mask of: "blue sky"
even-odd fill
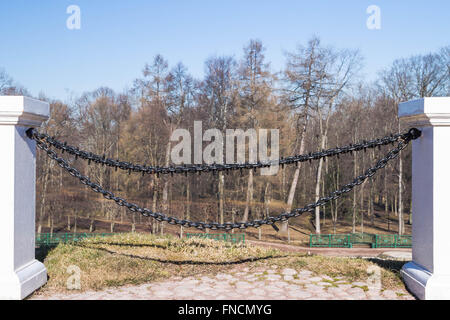
[[[387,0],[326,0],[279,0],[275,1],[257,0],[226,1],[204,0],[165,1],[159,0],[44,0],[40,1],[22,0],[1,0],[0,5],[0,65],[17,81],[30,90],[33,95],[38,95],[41,91],[50,97],[65,100],[71,95],[78,95],[87,90],[93,90],[100,86],[108,86],[119,92],[132,84],[133,79],[139,76],[145,63],[150,62],[155,54],[160,53],[173,65],[181,60],[195,77],[202,77],[204,69],[204,61],[212,55],[233,55],[237,58],[241,57],[243,47],[249,39],[256,38],[262,40],[267,49],[266,56],[271,63],[272,71],[282,70],[285,59],[283,52],[292,50],[300,43],[304,43],[313,35],[319,36],[324,43],[338,47],[360,49],[365,59],[363,71],[367,80],[374,79],[378,70],[389,65],[396,58],[434,51],[445,45],[450,45],[450,0],[415,1]],[[81,30],[70,30],[66,28],[67,7],[74,4],[81,8]],[[365,11],[369,5],[378,5],[381,10],[381,30],[370,30],[365,26],[368,15]]]

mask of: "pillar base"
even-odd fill
[[[20,300],[23,299],[45,284],[47,280],[47,272],[44,264],[36,260],[34,260],[26,265],[14,271],[8,272],[2,272],[0,275],[0,299]]]
[[[418,299],[425,300],[450,300],[450,275],[440,275],[434,274],[414,262],[409,262],[402,267],[401,274],[407,287]]]

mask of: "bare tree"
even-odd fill
[[[98,90],[84,95],[77,101],[78,111],[78,121],[83,141],[83,146],[88,150],[110,157],[117,155],[117,151],[120,135],[120,123],[124,121],[129,117],[130,107],[126,100],[119,100],[111,89],[105,88],[99,88]],[[89,166],[90,175],[99,181],[100,185],[110,188],[112,186],[111,179],[111,172],[107,167]],[[101,210],[106,216],[109,212],[105,206],[105,202],[101,200]],[[91,222],[90,231],[92,232],[95,228],[95,216],[91,214]]]
[[[0,68],[0,94],[4,95],[12,85],[13,80],[12,79],[6,72],[4,69]]]
[[[319,38],[314,38],[309,41],[307,48],[300,47],[297,54],[288,54],[288,67],[286,71],[287,80],[290,86],[287,91],[288,102],[292,103],[294,110],[301,110],[296,115],[296,123],[302,122],[298,152],[303,154],[305,134],[311,111],[315,111],[315,117],[318,121],[320,136],[320,148],[324,150],[326,143],[330,116],[335,105],[359,67],[360,58],[358,52],[346,50],[339,51],[332,48],[321,46]],[[299,166],[296,167],[287,202],[288,210],[291,210],[299,174]],[[315,197],[317,201],[320,196],[320,188],[323,162],[321,158],[316,171],[316,180]],[[316,208],[316,232],[320,234],[320,208]]]
[[[232,116],[234,115],[237,101],[236,88],[237,88],[236,71],[236,63],[234,59],[230,57],[211,57],[206,62],[206,75],[201,90],[201,104],[208,110],[209,116],[208,122],[215,127],[222,131],[222,134],[224,134]],[[222,223],[224,215],[225,181],[223,171],[217,175],[217,183],[219,210],[219,219]]]
[[[309,122],[312,99],[316,93],[317,87],[323,75],[319,60],[321,56],[320,49],[320,40],[317,38],[312,38],[308,43],[306,47],[298,46],[296,53],[287,53],[287,61],[286,68],[284,72],[284,79],[287,87],[284,89],[285,97],[285,102],[293,112],[293,126],[297,129],[296,136],[294,143],[293,151],[300,154],[304,153],[305,147],[306,130]],[[287,211],[291,211],[298,182],[300,171],[300,162],[295,169],[287,199]],[[288,226],[287,222],[282,224],[281,231],[287,231]]]
[[[3,68],[0,68],[0,95],[17,95],[30,96],[30,93],[23,87],[19,84],[15,83],[13,79],[9,76]]]
[[[391,67],[385,70],[381,74],[381,87],[385,94],[392,99],[392,103],[396,105],[402,101],[407,101],[416,98],[420,98],[432,96],[439,96],[447,94],[450,81],[450,70],[448,66],[448,47],[441,49],[440,53],[413,56],[409,58],[399,59],[394,61]],[[403,161],[402,156],[403,152],[400,152],[398,159],[399,166],[398,175],[398,206],[399,234],[403,234],[404,230],[403,203]],[[398,124],[398,132],[402,130],[399,122]]]
[[[240,126],[244,126],[245,128],[257,129],[260,125],[259,121],[263,112],[267,109],[270,104],[272,78],[269,69],[269,65],[264,61],[265,57],[264,54],[265,48],[260,40],[250,40],[247,46],[244,47],[244,56],[239,71],[240,88],[239,121]],[[249,170],[248,175],[246,199],[246,203],[243,218],[243,222],[248,220],[250,208],[253,200],[254,188],[253,178],[254,174],[252,170]]]

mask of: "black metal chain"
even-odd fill
[[[328,197],[323,197],[313,203],[309,204],[302,208],[293,209],[292,211],[283,213],[275,217],[271,217],[261,220],[254,220],[250,222],[226,223],[221,224],[216,222],[211,223],[191,221],[168,216],[162,213],[154,212],[146,208],[143,208],[120,197],[116,197],[113,193],[104,189],[98,184],[93,182],[87,177],[83,175],[76,169],[70,166],[65,159],[58,157],[57,153],[43,140],[31,133],[36,131],[29,129],[27,132],[28,137],[35,140],[38,147],[47,153],[50,158],[54,160],[71,175],[79,179],[81,183],[90,187],[94,192],[101,193],[106,199],[115,201],[119,206],[124,206],[133,212],[138,212],[144,216],[153,218],[157,220],[187,227],[194,227],[202,230],[207,229],[216,230],[220,229],[224,230],[241,229],[245,229],[249,227],[259,227],[262,225],[270,225],[274,226],[275,222],[286,221],[290,218],[297,217],[306,212],[311,212],[317,207],[325,204],[340,197],[344,194],[349,192],[356,186],[361,184],[367,179],[375,174],[379,169],[384,168],[389,161],[397,157],[400,152],[408,145],[410,141],[419,138],[422,132],[414,128],[399,136],[397,147],[388,152],[385,157],[379,160],[374,167],[369,168],[365,173],[355,178],[352,182],[345,185],[340,189],[333,192]]]
[[[228,164],[192,165],[163,167],[142,165],[108,158],[104,155],[100,156],[91,152],[85,151],[57,140],[53,137],[46,134],[40,133],[31,128],[27,133],[32,139],[43,141],[59,150],[63,153],[66,152],[80,158],[87,160],[89,164],[92,162],[99,164],[121,169],[129,173],[134,172],[139,172],[143,174],[183,174],[194,173],[227,171],[250,169],[264,168],[276,165],[281,165],[281,166],[336,156],[356,151],[365,150],[369,148],[374,148],[395,143],[400,139],[404,139],[414,133],[409,132],[387,136],[383,138],[366,141],[341,147],[337,147],[307,154],[291,156],[265,162]]]

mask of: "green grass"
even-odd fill
[[[309,270],[318,275],[327,275],[333,278],[342,277],[349,281],[365,281],[369,275],[366,271],[368,267],[377,262],[363,259],[326,257],[322,256],[283,252],[276,249],[259,247],[248,244],[234,244],[227,242],[196,238],[186,239],[180,239],[168,236],[162,237],[145,234],[130,233],[101,238],[86,239],[75,243],[60,244],[48,252],[42,252],[38,255],[47,267],[49,278],[47,284],[39,291],[66,291],[66,282],[70,275],[66,270],[71,264],[79,267],[81,271],[81,290],[98,290],[110,287],[116,287],[129,284],[138,284],[162,280],[175,276],[179,277],[211,275],[221,272],[227,272],[236,267],[246,267],[250,270],[262,267],[269,269],[275,265],[281,268],[290,268],[298,270]],[[398,274],[400,264],[382,266],[382,283],[384,288],[404,288]]]

